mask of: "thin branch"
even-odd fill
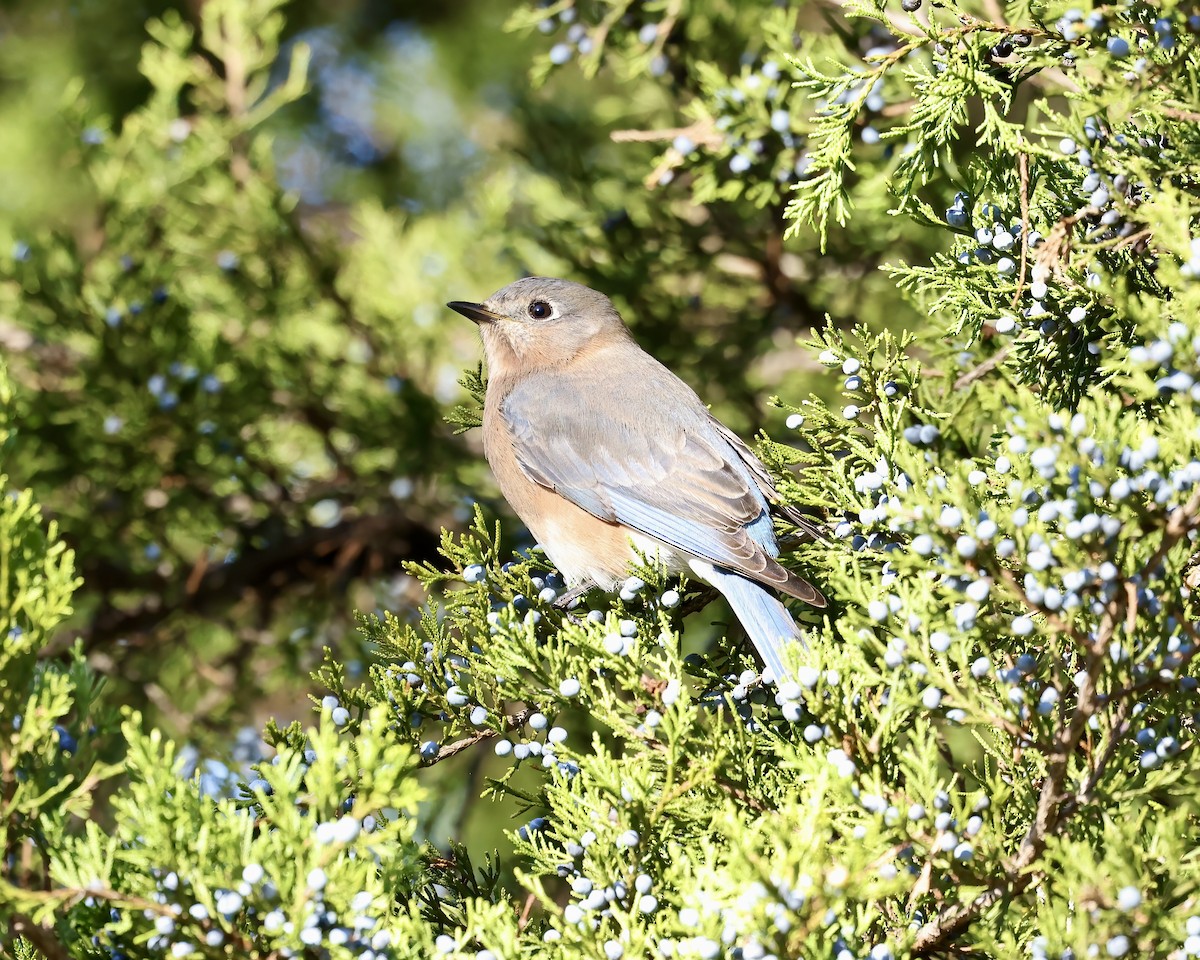
[[[678,616],[684,617],[703,609],[719,597],[720,593],[714,588],[705,585],[689,596],[678,608]]]
[[[716,777],[714,781],[721,790],[751,809],[758,813],[765,813],[771,810],[766,804],[749,794],[745,789],[720,778]]]
[[[1200,123],[1200,112],[1185,109],[1168,105],[1164,105],[1159,108],[1166,116],[1176,119],[1194,123]]]
[[[1096,787],[1113,756],[1129,729],[1128,717],[1132,710],[1134,701],[1130,697],[1120,701],[1115,712],[1108,739],[1097,758],[1091,770],[1085,777],[1072,802],[1074,808],[1080,807],[1091,800],[1094,795]]]
[[[1109,741],[1077,790],[1068,793],[1065,788],[1072,758],[1092,716],[1115,698],[1099,696],[1097,684],[1112,639],[1133,601],[1119,591],[1108,605],[1094,641],[1087,645],[1087,663],[1071,721],[1061,727],[1051,752],[1047,776],[1043,782],[1034,818],[1023,840],[1018,854],[1007,868],[1001,880],[969,903],[950,906],[919,930],[913,946],[914,956],[925,956],[945,950],[969,924],[996,903],[1022,892],[1041,876],[1039,871],[1029,869],[1046,847],[1047,838],[1091,799],[1125,729],[1135,689],[1130,687],[1119,703]],[[1173,510],[1169,517],[1160,541],[1146,569],[1153,569],[1165,559],[1167,553],[1200,522],[1200,490],[1184,505]],[[1008,581],[1027,600],[1014,578],[1009,574]]]
[[[1009,567],[1000,567],[999,576],[1013,591],[1030,612],[1039,614],[1045,617],[1048,626],[1056,632],[1065,634],[1080,648],[1087,649],[1091,644],[1053,611],[1045,609],[1032,601]]]
[[[956,906],[943,912],[936,921],[921,927],[913,944],[913,956],[925,956],[942,951],[979,916],[996,903],[1005,898],[1028,888],[1037,877],[1033,874],[1026,874],[1009,883],[996,885],[986,891],[969,904]]]
[[[1053,752],[1049,772],[1043,783],[1033,821],[1022,841],[1019,853],[1006,870],[1000,881],[968,903],[960,903],[940,912],[936,919],[926,924],[919,930],[913,946],[914,956],[925,956],[942,951],[977,918],[996,903],[1022,892],[1040,877],[1040,873],[1029,869],[1044,849],[1047,839],[1067,814],[1061,802],[1071,754],[1090,717],[1096,710],[1095,680],[1103,664],[1103,656],[1091,655],[1086,681],[1080,691],[1078,704],[1071,723],[1060,736]]]
[[[524,930],[527,925],[532,914],[533,909],[536,904],[536,896],[531,890],[527,895],[520,915],[518,919],[518,930]]]
[[[664,128],[651,130],[627,129],[613,131],[610,136],[614,142],[659,142],[670,141],[680,136],[686,136],[698,145],[719,146],[723,141],[723,137],[717,130],[710,119],[705,118],[686,127]]]
[[[1168,552],[1200,523],[1200,490],[1197,490],[1186,504],[1173,510],[1169,516],[1163,535],[1155,552],[1145,566],[1146,571],[1153,571],[1163,562]]]
[[[61,634],[40,653],[43,658],[59,656],[79,638],[88,652],[104,646],[117,638],[131,638],[150,635],[172,617],[181,613],[218,614],[249,593],[257,592],[265,602],[295,583],[315,581],[325,568],[335,568],[346,547],[358,543],[367,544],[389,556],[420,560],[436,557],[440,534],[399,513],[383,513],[351,519],[328,528],[307,528],[294,535],[283,537],[261,548],[248,548],[232,562],[209,567],[197,578],[191,576],[183,587],[174,578],[156,577],[156,585],[144,585],[150,596],[131,610],[110,606],[99,611],[85,626]],[[100,577],[119,593],[121,577],[110,570],[84,576],[90,580]],[[249,542],[254,530],[246,530],[243,540]]]
[[[966,372],[956,379],[952,387],[955,392],[961,391],[974,382],[985,376],[998,366],[1014,350],[1014,343],[1010,342],[986,360],[982,362],[971,370]]]
[[[430,766],[451,758],[481,742],[498,736],[500,731],[485,729],[442,747],[434,758],[426,762],[423,766]],[[507,718],[504,728],[505,733],[511,732],[523,726],[536,710],[530,706]]]
[[[610,135],[613,142],[649,142],[672,141],[678,137],[685,137],[693,141],[696,145],[710,148],[718,146],[723,140],[722,135],[715,129],[712,120],[705,118],[687,127],[652,130],[635,130],[631,129],[615,131]],[[672,145],[656,167],[642,181],[648,190],[658,186],[664,174],[682,164],[686,157]]]

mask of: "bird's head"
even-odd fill
[[[589,347],[629,335],[624,323],[609,299],[601,293],[574,282],[553,278],[527,277],[506,286],[481,303],[453,301],[448,306],[477,323],[481,331],[490,373],[558,365],[568,362]]]

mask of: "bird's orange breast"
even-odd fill
[[[591,580],[607,590],[624,579],[635,556],[624,527],[597,518],[557,493],[529,479],[517,462],[511,434],[499,411],[499,405],[490,393],[485,408],[483,432],[485,455],[505,498],[567,580],[572,583]]]

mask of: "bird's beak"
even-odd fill
[[[504,318],[490,310],[482,304],[463,301],[451,301],[447,306],[471,320],[479,324],[491,324]]]

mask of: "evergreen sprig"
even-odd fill
[[[311,722],[267,727],[271,758],[237,768],[189,756],[137,711],[108,704],[80,647],[65,662],[52,656],[79,588],[74,556],[25,488],[0,500],[0,914],[12,931],[12,957],[703,958],[994,956],[1200,956],[1197,567],[1200,509],[1200,231],[1197,198],[1200,22],[1185,3],[1070,9],[1064,4],[992,4],[836,5],[834,31],[815,31],[793,10],[744,13],[737,5],[603,2],[522,9],[513,28],[549,25],[540,79],[578,58],[587,76],[657,84],[686,119],[643,176],[700,224],[762,205],[789,219],[795,239],[836,246],[842,231],[930,237],[919,260],[888,266],[887,275],[927,316],[909,333],[824,325],[803,347],[833,390],[779,402],[791,433],[759,442],[785,504],[818,515],[819,538],[794,537],[796,517],[781,519],[786,561],[821,585],[827,609],[793,609],[805,640],[788,651],[796,679],[764,686],[748,645],[710,595],[644,564],[613,592],[572,592],[538,549],[512,551],[483,504],[464,511],[434,556],[409,561],[400,586],[422,597],[420,612],[380,609],[359,619],[374,658],[365,677],[327,650]],[[283,26],[275,3],[208,3],[199,36],[169,16],[154,27],[144,64],[155,93],[95,175],[123,200],[129,238],[151,227],[171,198],[218,192],[268,235],[288,223],[255,123],[301,86],[267,82]],[[4,294],[30,319],[71,316],[96,350],[73,375],[121,392],[126,381],[103,374],[102,307],[125,290],[120,263],[98,264],[83,286],[67,239],[47,239],[38,258],[13,257]],[[273,316],[304,331],[348,312],[344,282],[324,287],[314,249],[292,233],[280,253],[247,249],[239,271],[279,281]],[[431,846],[418,816],[463,769],[468,792],[515,814],[508,850]],[[225,462],[239,484],[263,483],[291,449],[316,450],[306,427],[280,436],[248,426]],[[38,379],[23,365],[15,391],[0,377],[0,468],[8,472]],[[120,175],[118,164],[153,170],[185,94],[198,112],[169,183]],[[159,251],[147,271],[207,290],[211,311],[244,317],[235,280],[199,279]],[[181,444],[142,395],[128,409],[157,457]],[[219,369],[298,361],[250,338]],[[210,64],[241,61],[251,76],[239,111]],[[779,312],[804,260],[765,259]],[[249,423],[270,421],[276,397],[251,389],[239,397]],[[345,405],[371,418],[376,382],[352,377]],[[322,456],[371,469],[335,432]],[[352,300],[380,321],[378,286]],[[725,57],[725,39],[746,34],[754,49]],[[364,212],[371,250],[388,227]],[[462,381],[479,404],[482,368]]]

